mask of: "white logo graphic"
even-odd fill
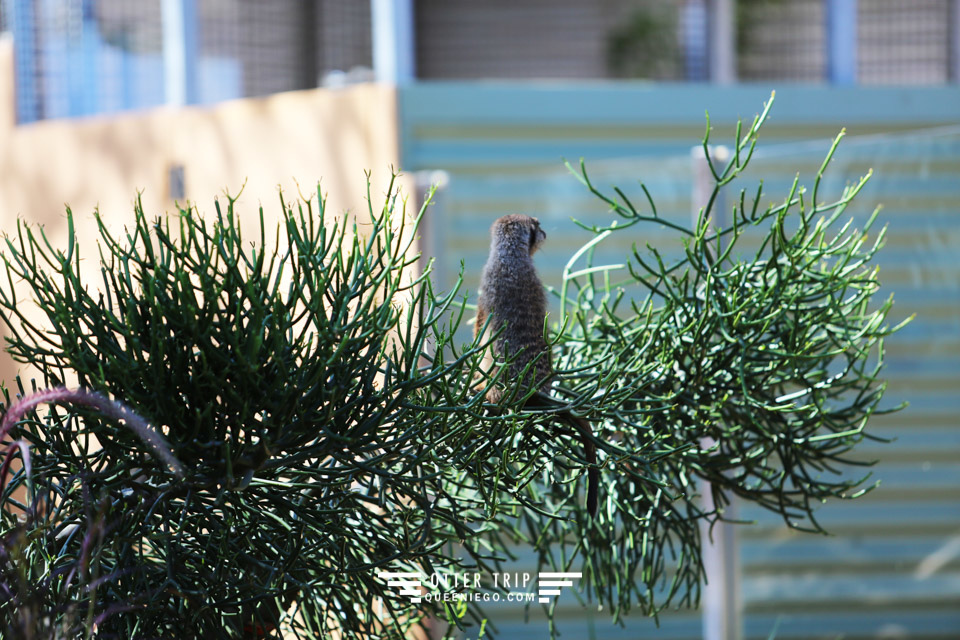
[[[411,602],[416,603],[421,603],[421,595],[422,577],[420,573],[414,572],[378,572],[378,577],[387,581],[387,585],[391,587],[401,587],[399,594],[402,595],[411,596]]]
[[[582,578],[582,572],[540,572],[538,575],[538,588],[539,602],[543,604],[551,602],[552,597],[559,596],[561,592],[559,587],[568,587],[573,586],[572,578]]]
[[[411,603],[418,604],[424,602],[505,602],[550,604],[560,594],[562,587],[572,587],[575,579],[583,577],[581,572],[540,572],[537,576],[537,593],[531,588],[533,575],[527,572],[509,572],[489,574],[487,581],[483,581],[483,574],[476,572],[449,572],[428,574],[409,571],[377,571],[377,578],[390,587],[392,593],[407,598]],[[378,597],[382,611],[383,599]]]

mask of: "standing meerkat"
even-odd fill
[[[497,219],[491,227],[491,249],[481,277],[475,335],[482,330],[490,317],[487,330],[491,335],[503,329],[492,347],[493,355],[506,359],[513,358],[501,379],[505,383],[520,387],[517,393],[520,398],[533,389],[548,395],[554,374],[549,348],[544,337],[544,327],[547,310],[547,297],[531,258],[547,237],[537,219],[526,215],[509,215]],[[585,458],[590,465],[588,471],[587,510],[592,515],[596,513],[599,472],[596,466],[596,452],[587,421],[563,411],[556,416],[578,431],[584,448]],[[494,385],[487,393],[487,401],[500,403],[504,390]],[[534,394],[527,402],[527,406],[549,406],[549,398]],[[492,355],[485,368],[489,371],[492,364]]]

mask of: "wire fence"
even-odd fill
[[[953,72],[951,58],[957,48],[959,35],[950,29],[956,22],[954,13],[958,4],[949,0],[858,0],[856,34],[857,82],[868,85],[889,84],[941,84],[949,82]],[[770,80],[789,80],[811,82],[825,82],[827,74],[827,3],[822,0],[739,0],[737,15],[738,76],[745,81]]]
[[[738,77],[746,81],[785,80],[803,82],[820,82],[825,80],[827,72],[827,44],[825,3],[821,0],[794,0],[787,2],[772,0],[742,0],[738,3],[737,22]]]
[[[957,36],[951,33],[953,3],[948,0],[914,0],[910,3],[899,0],[861,0],[858,9],[859,34],[858,43],[858,79],[865,84],[934,84],[948,82],[951,71],[950,53],[958,43],[950,41]]]
[[[14,34],[18,122],[86,115],[149,107],[172,101],[167,84],[171,27],[165,25],[166,6],[187,10],[195,35],[186,60],[195,85],[188,102],[200,104],[372,78],[371,3],[365,0],[138,0],[0,0],[0,28]],[[475,3],[464,0],[414,0],[416,76],[423,79],[510,78],[638,78],[666,81],[704,82],[711,78],[711,43],[716,25],[716,4],[710,0],[609,0],[598,4],[570,0],[524,0],[520,2]],[[945,84],[958,77],[960,31],[957,0],[858,0],[856,18],[856,81],[862,84]],[[830,0],[738,0],[732,4],[737,78],[742,81],[828,82],[828,27]]]
[[[268,3],[245,0],[143,0],[133,3],[123,0],[5,0],[0,25],[14,36],[18,122],[28,122],[43,119],[89,115],[155,106],[167,102],[165,46],[164,5],[186,6],[196,39],[188,50],[194,53],[188,62],[196,80],[191,102],[200,104],[314,87],[348,73],[368,78],[372,55],[370,45],[370,8],[367,2],[344,3],[331,0],[274,0]]]

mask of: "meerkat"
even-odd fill
[[[549,349],[543,334],[547,308],[546,294],[533,263],[533,255],[547,238],[537,219],[526,215],[509,215],[497,219],[491,227],[491,251],[482,273],[474,336],[486,327],[490,336],[501,330],[484,365],[487,371],[491,370],[493,357],[513,358],[500,381],[517,387],[517,397],[522,397],[535,388],[540,393],[527,400],[526,406],[548,406],[550,385],[554,375]],[[587,510],[592,515],[596,513],[599,472],[596,466],[596,452],[589,423],[567,412],[555,414],[580,434],[588,464]],[[492,403],[500,403],[505,390],[495,385],[487,393],[487,400]]]

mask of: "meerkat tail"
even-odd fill
[[[596,447],[591,438],[591,428],[587,420],[569,414],[569,422],[579,431],[584,449],[585,458],[589,465],[587,471],[588,482],[586,504],[587,510],[591,516],[595,516],[598,504],[598,491],[600,476],[599,468],[597,466]]]
[[[598,487],[600,478],[600,474],[599,470],[596,466],[596,453],[594,444],[588,440],[585,440],[584,444],[587,461],[592,465],[588,469],[588,483],[586,505],[588,511],[591,516],[596,516],[598,501]]]

